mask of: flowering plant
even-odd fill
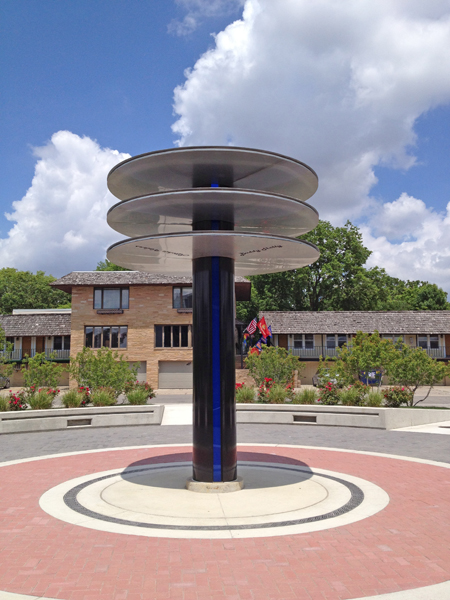
[[[327,383],[319,388],[319,393],[318,402],[324,405],[337,405],[339,402],[339,395],[338,388],[336,384],[331,382],[327,382]]]
[[[399,407],[403,404],[407,405],[411,403],[413,392],[407,387],[394,386],[389,388],[384,391],[385,404],[389,407]]]
[[[82,401],[81,402],[81,406],[86,406],[90,401],[90,391],[89,387],[81,386],[78,389],[78,393],[82,395],[83,397]]]
[[[268,377],[266,377],[261,384],[258,389],[258,402],[266,402],[268,398],[268,394],[270,390],[274,383],[273,379]]]
[[[17,392],[13,392],[10,389],[9,396],[9,409],[13,411],[25,410],[27,407],[26,397],[26,393],[23,389]]]
[[[150,399],[155,397],[156,395],[153,389],[148,382],[141,382],[137,381],[130,382],[125,385],[124,391],[126,395],[133,391],[139,391],[143,397],[146,395],[146,400]]]

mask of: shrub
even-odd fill
[[[154,398],[156,394],[153,389],[148,382],[134,381],[125,385],[124,391],[128,398],[128,393],[136,390],[140,390],[147,400]]]
[[[375,407],[382,406],[384,401],[384,396],[383,392],[376,390],[372,390],[367,394],[365,403],[367,406],[371,406]]]
[[[91,391],[95,391],[101,388],[107,387],[112,389],[115,399],[126,389],[136,381],[138,366],[132,366],[127,363],[124,357],[117,352],[105,347],[95,350],[85,347],[77,354],[75,358],[71,359],[70,373],[77,382],[79,386],[88,387]]]
[[[286,399],[292,399],[292,388],[288,386],[283,386],[277,383],[275,383],[268,389],[267,394],[267,401],[270,403],[274,403],[278,404],[285,403]]]
[[[8,399],[9,405],[9,409],[13,411],[18,411],[27,409],[27,393],[24,389],[17,392],[10,391]]]
[[[45,352],[41,353],[36,353],[34,357],[30,358],[28,357],[24,359],[21,369],[25,385],[29,390],[33,390],[41,388],[57,388],[59,379],[61,374],[64,369],[64,366],[51,361],[46,358]]]
[[[36,410],[51,409],[53,401],[59,390],[55,390],[50,388],[40,388],[38,391],[28,395],[27,399],[31,409]]]
[[[79,392],[82,396],[81,406],[85,406],[90,403],[90,391],[89,387],[81,386],[78,389],[78,394]]]
[[[317,393],[315,389],[311,389],[305,388],[294,394],[292,401],[295,404],[314,404],[317,399]]]
[[[0,412],[5,412],[11,409],[10,408],[10,407],[8,398],[6,396],[0,395]]]
[[[99,387],[91,393],[90,398],[91,403],[96,407],[107,406],[111,406],[116,404],[115,389],[108,387]]]
[[[394,386],[389,388],[384,391],[385,404],[389,407],[399,407],[403,404],[412,405],[412,398],[413,394],[411,390],[405,387]]]
[[[272,378],[267,377],[264,380],[260,385],[258,389],[258,402],[263,402],[261,403],[267,402],[268,394],[268,393],[270,389],[274,383]]]
[[[339,395],[340,400],[343,405],[356,406],[360,406],[364,405],[366,396],[370,388],[366,385],[359,381],[355,381],[353,385],[351,385],[344,389],[340,390]]]
[[[339,404],[339,389],[336,385],[331,382],[329,382],[322,386],[319,390],[319,397],[317,401],[324,405],[335,405]]]
[[[236,403],[250,403],[254,402],[255,396],[255,391],[253,387],[249,387],[244,384],[236,383]]]
[[[144,388],[137,388],[130,390],[126,395],[129,404],[134,405],[145,405],[147,401],[148,397],[148,392]]]
[[[249,355],[245,360],[246,367],[258,386],[262,385],[267,378],[275,381],[281,385],[285,386],[292,381],[293,374],[294,370],[301,370],[305,365],[299,362],[299,360],[284,348],[271,346],[272,347],[264,347],[259,355],[255,354]]]
[[[74,389],[66,392],[62,397],[62,401],[63,405],[67,408],[76,408],[80,407],[85,399],[85,395]]]

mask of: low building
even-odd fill
[[[447,362],[450,358],[450,311],[407,311],[361,312],[327,311],[319,312],[297,311],[287,312],[265,311],[260,313],[260,317],[264,316],[267,324],[271,326],[274,345],[288,349],[306,364],[302,379],[303,383],[310,384],[318,368],[320,355],[325,358],[336,356],[338,348],[351,341],[352,337],[359,331],[371,333],[377,330],[382,337],[395,340],[400,338],[406,345],[422,347],[433,358]]]
[[[14,371],[10,379],[12,386],[23,386],[23,380],[21,368],[25,357],[34,357],[36,353],[45,353],[48,358],[68,365],[70,356],[71,324],[71,309],[47,309],[43,310],[35,309],[31,310],[19,309],[13,311],[12,315],[0,315],[0,325],[5,333],[8,349],[1,352],[6,361],[14,364]],[[68,385],[69,378],[68,369],[65,369],[60,379],[60,385]]]
[[[55,281],[51,285],[72,295],[72,307],[70,353],[73,357],[85,346],[93,348],[108,347],[125,356],[127,361],[139,366],[138,379],[149,382],[154,388],[192,388],[192,277],[165,276],[133,271],[92,271],[87,272],[73,272]],[[249,300],[251,283],[243,277],[236,277],[235,287],[237,300]]]

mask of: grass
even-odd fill
[[[314,389],[305,388],[296,393],[293,398],[292,403],[295,404],[315,404],[317,399],[317,391]]]
[[[82,402],[84,398],[84,395],[80,393],[76,390],[68,390],[62,397],[62,402],[65,408],[76,408],[80,407]]]
[[[9,398],[6,396],[0,395],[0,412],[4,412],[9,411]]]

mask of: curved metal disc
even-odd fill
[[[318,186],[318,178],[314,171],[302,162],[279,154],[253,149],[230,147],[203,147],[178,148],[158,151],[137,156],[126,160],[114,167],[108,175],[108,186],[111,192],[121,200],[125,200],[158,192],[191,188],[206,187],[216,184],[220,187],[232,187],[266,191],[293,197],[305,201],[314,194]]]
[[[229,231],[197,231],[188,233],[148,236],[121,241],[111,246],[107,252],[107,257],[111,262],[130,269],[147,272],[180,275],[190,274],[192,270],[192,259],[211,256],[225,256],[235,260],[235,274],[244,276],[277,272],[301,268],[319,259],[319,251],[314,245],[304,241],[278,236],[259,234],[240,233]]]
[[[319,219],[317,211],[307,203],[292,198],[268,193],[226,188],[198,188],[196,189],[165,192],[132,199],[118,203],[109,210],[107,218],[109,225],[117,231],[131,237],[155,234],[162,234],[191,231],[193,222],[205,220],[219,220],[233,223],[235,231],[254,233],[258,232],[297,237],[316,227]]]

